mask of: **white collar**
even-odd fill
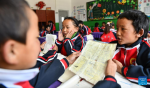
[[[4,69],[0,68],[0,84],[9,85],[11,85],[15,83],[26,81],[30,80],[36,76],[38,74],[39,70],[38,68],[29,69],[25,70],[12,70]]]

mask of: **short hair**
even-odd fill
[[[127,19],[132,21],[132,25],[133,25],[136,32],[136,33],[140,33],[139,32],[142,28],[144,30],[144,34],[143,34],[142,38],[146,38],[147,36],[147,35],[149,28],[149,19],[145,14],[145,13],[138,10],[129,10],[127,11],[126,11],[123,13],[119,15],[118,19],[126,18]]]
[[[95,27],[98,27],[99,25],[99,23],[97,21],[95,24]]]
[[[106,24],[106,22],[102,22],[102,24]]]
[[[47,25],[46,24],[46,29],[51,26]]]
[[[83,24],[83,21],[79,20],[78,22],[79,24]]]
[[[29,7],[29,6],[25,0],[0,0],[0,44],[1,46],[7,41],[11,39],[19,42],[25,44],[26,42],[26,38],[27,32],[29,28],[30,24],[29,26],[29,22],[28,18],[29,19],[27,15],[26,8]]]
[[[52,23],[54,22],[50,20],[49,22],[48,20],[48,23]]]

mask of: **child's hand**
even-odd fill
[[[122,71],[121,70],[123,66],[122,63],[121,63],[117,60],[113,59],[113,62],[116,63],[117,67],[117,73],[118,71],[121,75],[122,73]]]
[[[105,76],[110,75],[114,77],[117,70],[117,66],[112,60],[108,60],[108,62],[105,73]]]
[[[70,30],[66,36],[66,38],[70,38],[71,40],[71,38],[75,32],[72,30]]]
[[[58,39],[59,41],[63,41],[64,39],[61,29],[58,33]]]
[[[67,57],[65,58],[68,60],[69,64],[73,64],[78,57],[80,56],[80,52],[75,52],[73,53]]]
[[[44,42],[40,45],[41,49],[44,49],[44,47],[46,43],[46,41]]]
[[[52,46],[54,46],[55,47],[51,49],[54,50],[58,51],[58,48],[56,44]]]

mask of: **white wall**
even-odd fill
[[[88,13],[86,12],[86,2],[95,1],[95,0],[72,0],[72,2],[71,2],[71,15],[74,16],[78,19],[78,12],[77,11],[78,9],[85,9],[85,13]],[[74,12],[74,6],[76,11]],[[87,14],[85,15],[85,18],[87,18],[86,16],[87,16]],[[85,19],[85,22],[87,19]],[[81,6],[81,7],[80,6]],[[75,14],[74,14],[75,13]]]
[[[145,0],[138,0],[138,6],[139,4],[138,9],[143,12],[144,12],[144,7],[150,7],[150,2],[147,1],[150,1],[150,0],[146,0],[146,2],[145,4],[144,2]],[[145,14],[149,16],[150,16],[150,14]],[[148,6],[146,5],[149,4]],[[150,9],[149,10],[150,12]]]
[[[29,4],[32,9],[37,9],[37,8],[36,4],[40,1],[42,1],[47,5],[45,6],[44,7],[42,10],[46,10],[46,7],[51,7],[51,10],[55,10],[55,22],[58,23],[59,21],[58,14],[58,10],[68,10],[69,16],[71,16],[71,0],[26,0]]]

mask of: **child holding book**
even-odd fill
[[[118,40],[112,43],[117,43],[117,49],[113,58],[113,60],[117,65],[117,71],[127,78],[129,80],[133,82],[138,83],[138,77],[142,76],[146,76],[147,78],[147,85],[150,85],[150,46],[147,41],[146,41],[142,39],[147,37],[147,35],[149,27],[149,18],[143,12],[136,10],[130,10],[120,14],[119,18],[118,16],[117,27],[117,36]]]

